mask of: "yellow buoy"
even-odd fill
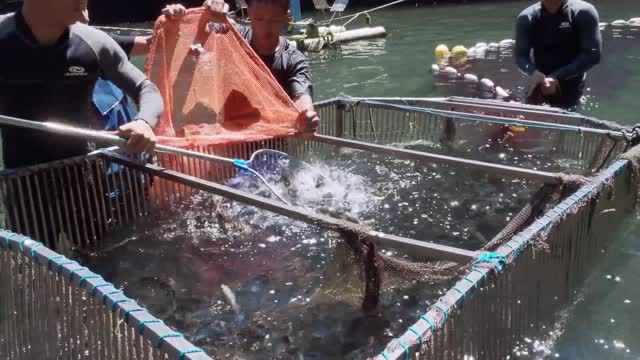
[[[436,62],[440,63],[441,62],[445,62],[449,59],[450,53],[449,49],[446,45],[442,44],[437,46],[435,50],[435,54]]]
[[[464,46],[458,45],[460,46],[455,46],[452,50],[451,54],[452,56],[454,65],[460,65],[465,63],[467,59],[468,51]]]

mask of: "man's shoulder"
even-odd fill
[[[15,32],[16,28],[15,17],[15,13],[7,13],[9,14],[4,14],[0,15],[0,38],[3,38],[10,34]]]
[[[70,27],[71,36],[77,37],[81,39],[91,47],[97,54],[101,50],[105,48],[118,48],[118,44],[116,43],[114,39],[104,32],[91,26],[77,22]]]
[[[542,7],[541,2],[535,2],[537,3],[531,5],[523,10],[519,15],[519,17],[531,17],[539,15],[542,9]]]
[[[297,63],[301,61],[305,61],[308,59],[304,53],[297,49],[297,47],[289,42],[286,38],[281,38],[283,45],[282,51],[286,58],[290,60],[288,63]]]
[[[595,14],[597,13],[595,6],[588,2],[581,0],[568,0],[568,4],[571,10],[576,14],[578,13]]]

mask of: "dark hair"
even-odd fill
[[[290,6],[290,1],[288,0],[246,0],[247,5],[249,6],[253,3],[261,3],[270,5],[274,5],[281,6],[283,7],[285,11],[288,11]]]

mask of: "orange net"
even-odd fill
[[[299,113],[291,100],[272,75],[270,71],[233,26],[222,27],[225,31],[206,31],[208,16],[203,8],[189,10],[182,20],[170,20],[162,15],[156,23],[150,52],[145,67],[146,74],[158,87],[165,103],[165,112],[155,130],[160,144],[180,147],[206,146],[260,140],[295,134]]]

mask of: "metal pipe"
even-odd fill
[[[333,145],[368,151],[410,160],[427,161],[437,163],[461,166],[467,168],[474,168],[478,170],[489,171],[498,174],[505,174],[526,179],[540,181],[546,184],[558,184],[563,181],[558,174],[490,163],[435,154],[404,149],[353,140],[342,139],[323,135],[310,135],[304,139],[317,141]]]
[[[422,108],[418,106],[411,106],[399,104],[387,103],[378,103],[378,101],[401,101],[404,99],[388,98],[352,98],[341,100],[345,103],[349,103],[353,104],[361,102],[364,104],[374,107],[405,109],[417,111],[428,111],[437,115],[450,116],[455,120],[472,121],[482,121],[500,123],[508,122],[515,126],[526,126],[546,128],[553,130],[590,133],[601,135],[610,136],[615,139],[625,139],[624,135],[619,131],[606,130],[566,124],[531,120],[524,119],[508,118],[497,116],[476,114],[435,108]],[[442,101],[442,105],[482,106],[485,108],[491,108],[492,106],[480,103],[476,104],[468,103],[459,103],[448,101]],[[506,107],[500,110],[525,111],[529,113],[542,113],[544,112],[514,107],[508,110]],[[574,117],[578,119],[583,119],[583,117],[548,112],[543,114],[547,116],[553,116]],[[427,101],[438,102],[438,100],[427,98],[409,98],[403,100],[410,101]],[[474,119],[470,117],[481,117],[484,119]]]
[[[348,18],[352,18],[344,24],[341,26],[345,26],[354,20],[361,15],[375,11],[406,1],[407,0],[398,0],[393,2],[385,4],[381,6],[364,11],[359,12],[355,14],[351,15],[344,16],[333,19],[334,20],[339,20]],[[318,22],[319,25],[330,23],[331,22],[326,20],[324,21]]]
[[[110,160],[127,166],[145,171],[155,176],[187,185],[191,187],[221,196],[300,221],[310,224],[331,229],[336,228],[343,228],[347,226],[357,226],[355,224],[318,214],[296,207],[269,200],[222,185],[154,165],[137,163],[117,154],[105,152],[101,154]],[[465,264],[472,260],[476,257],[477,252],[390,235],[374,231],[369,231],[368,238],[377,243],[405,251],[415,256],[431,259],[454,261],[458,263]]]
[[[108,133],[78,128],[63,124],[48,122],[37,122],[4,115],[0,115],[0,124],[25,128],[56,133],[63,135],[81,137],[92,141],[101,142],[121,147],[126,145],[127,140]],[[199,159],[206,160],[234,165],[234,159],[232,159],[186,150],[171,147],[162,145],[156,145],[155,150],[161,152],[177,155],[187,156]]]

